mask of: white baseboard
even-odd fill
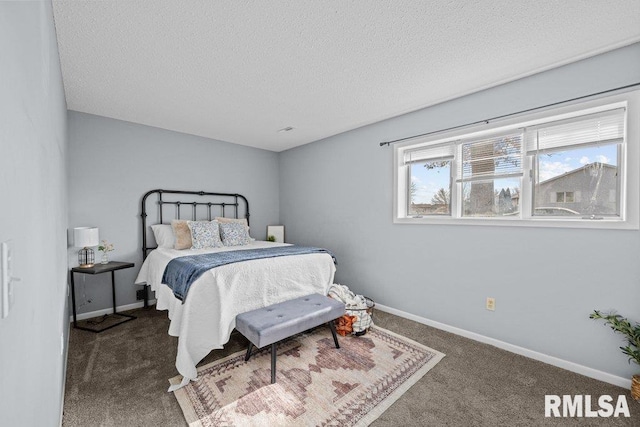
[[[392,308],[376,302],[376,307],[383,311],[438,329],[442,330],[480,342],[495,346],[501,349],[533,359],[573,372],[614,385],[627,389],[631,389],[631,380],[591,368],[525,348],[469,331],[432,320],[406,312]]]
[[[96,317],[102,316],[106,314],[113,314],[113,308],[108,308],[90,312],[77,314],[77,320],[83,320]],[[118,312],[140,308],[144,306],[143,300],[138,302],[121,306],[117,306],[116,311]],[[148,302],[149,305],[155,304],[156,300],[151,298]],[[71,314],[70,318],[70,322],[73,322],[73,317]]]

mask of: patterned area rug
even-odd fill
[[[298,426],[326,425],[345,426],[366,426],[376,419],[396,400],[445,356],[441,353],[381,328],[372,327],[365,336],[339,337],[341,349],[336,349],[328,327],[320,327],[279,343],[277,349],[277,384],[270,384],[270,346],[251,356],[248,362],[244,361],[244,351],[199,368],[199,379],[176,391],[175,395],[190,426],[281,426],[285,425]],[[181,376],[169,380],[171,384],[180,384]]]

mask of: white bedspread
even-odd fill
[[[327,294],[329,286],[333,283],[335,267],[331,256],[325,253],[299,255],[246,261],[222,266],[209,270],[193,283],[183,304],[161,280],[166,266],[171,259],[182,256],[231,250],[254,249],[284,244],[256,241],[248,245],[204,250],[178,250],[162,248],[153,250],[145,260],[137,277],[135,284],[148,284],[156,296],[158,310],[167,310],[170,321],[169,334],[178,337],[176,368],[184,378],[181,387],[197,377],[196,365],[213,349],[221,349],[228,341],[235,326],[235,316],[243,312],[313,293]]]

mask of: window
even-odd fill
[[[408,194],[408,202],[407,211],[409,215],[418,217],[426,215],[450,215],[451,181],[452,162],[454,158],[453,147],[446,145],[439,147],[430,147],[426,150],[407,150],[404,154],[404,164],[407,168]]]
[[[396,179],[394,203],[395,223],[446,223],[600,228],[638,228],[638,137],[638,123],[626,120],[628,116],[640,110],[640,90],[536,113],[427,138],[419,138],[394,146]]]
[[[521,186],[522,168],[522,134],[512,134],[510,135],[498,135],[490,138],[474,139],[460,143],[460,154],[461,166],[458,181],[461,185],[461,216],[482,217],[494,217],[517,212],[519,208],[518,199],[512,199],[511,194],[518,194]]]
[[[534,126],[528,130],[529,140],[527,151],[535,159],[534,206],[533,216],[574,215],[591,219],[614,218],[621,218],[620,178],[619,161],[624,141],[624,130],[625,108],[616,108],[605,111]]]
[[[574,193],[572,192],[556,192],[556,200],[554,200],[558,203],[573,203],[574,201]]]
[[[450,215],[450,209],[451,181],[450,179],[451,160],[427,160],[412,163],[409,171],[411,175],[409,189],[410,193],[408,210],[410,215]]]

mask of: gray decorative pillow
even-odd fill
[[[223,223],[219,225],[220,229],[220,235],[222,239],[222,243],[226,246],[232,246],[247,245],[251,240],[247,228],[244,224],[238,223]]]
[[[191,232],[192,249],[200,249],[222,247],[223,245],[220,236],[219,223],[215,220],[210,222],[196,221],[187,221],[187,224]]]
[[[245,218],[237,218],[239,219],[234,218],[220,217],[215,217],[214,219],[220,223],[240,223],[244,225],[249,229],[248,222],[249,221]]]

